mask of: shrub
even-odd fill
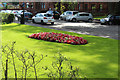
[[[7,23],[9,23],[13,22],[14,18],[14,14],[6,13],[0,13],[3,25],[5,23],[9,24]]]

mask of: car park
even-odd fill
[[[111,14],[106,17],[107,18],[100,19],[101,24],[110,24],[108,25],[116,24],[120,24],[120,15],[111,15]]]
[[[78,13],[78,11],[68,11],[64,12],[64,13],[60,15],[60,19],[62,20],[66,20],[66,17],[71,16],[72,16]]]
[[[84,12],[80,12],[74,15],[67,16],[66,19],[68,21],[72,21],[74,22],[79,21],[87,21],[92,22],[93,18],[92,14],[90,13]]]
[[[61,14],[57,11],[54,11],[50,10],[45,13],[53,15],[54,19],[59,19],[60,15]]]
[[[32,22],[35,23],[42,23],[40,24],[49,23],[54,24],[54,20],[55,21],[53,16],[49,14],[45,13],[40,13],[36,14],[36,15],[32,17]]]

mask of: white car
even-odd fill
[[[66,20],[69,21],[74,21],[72,22],[81,21],[87,21],[92,22],[93,18],[92,14],[90,13],[84,12],[80,12],[76,14],[71,16],[66,17]]]
[[[71,15],[72,16],[78,13],[78,11],[67,11],[65,12],[64,13],[60,15],[60,19],[63,20],[61,19],[65,20],[67,19],[65,18]]]
[[[6,10],[1,10],[0,13],[7,13]]]
[[[52,15],[45,13],[40,13],[36,14],[36,15],[32,17],[32,22],[35,23],[40,23],[42,24],[47,23],[51,23],[53,26],[55,19],[54,21],[54,17]]]
[[[12,10],[6,10],[6,13],[12,13]]]
[[[11,13],[15,15],[19,14],[18,13],[18,10],[13,10]]]

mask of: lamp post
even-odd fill
[[[24,11],[25,3],[24,3],[21,5],[20,6],[23,10],[23,14],[21,14],[20,24],[25,24],[24,15]]]

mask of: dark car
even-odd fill
[[[29,12],[24,12],[24,20],[26,21],[31,20],[32,20],[33,14]],[[21,15],[18,15],[17,14],[18,20],[18,22],[21,18],[21,17],[22,14],[23,15],[22,13]]]
[[[108,15],[106,18],[100,19],[101,24],[105,24],[114,25],[120,25],[120,15]]]
[[[52,10],[48,11],[45,13],[53,15],[54,19],[59,19],[60,15],[61,14],[57,11],[50,11]]]

